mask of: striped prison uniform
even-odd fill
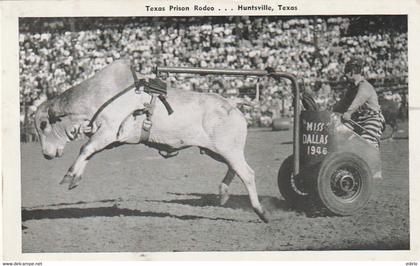
[[[385,120],[381,112],[374,111],[370,110],[363,110],[353,113],[355,117],[353,120],[362,126],[366,129],[366,131],[362,130],[358,133],[369,142],[376,146],[374,147],[379,147],[379,142],[381,138],[383,130],[385,129]]]
[[[372,85],[366,80],[362,79],[361,81],[356,84],[357,88],[357,92],[352,102],[346,111],[352,113],[352,119],[366,129],[366,131],[362,130],[356,130],[357,134],[358,133],[370,143],[371,143],[377,147],[379,147],[379,142],[381,138],[383,132],[385,128],[385,120],[381,112],[381,110],[376,92]]]

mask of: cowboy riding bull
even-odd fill
[[[201,151],[213,158],[228,165],[228,170],[220,186],[221,205],[229,199],[228,188],[235,174],[241,179],[247,189],[253,209],[264,222],[269,222],[257,196],[254,172],[245,160],[244,153],[247,131],[247,124],[243,115],[235,105],[217,94],[192,92],[168,87],[165,95],[161,94],[157,97],[156,91],[148,91],[146,86],[139,86],[139,82],[129,60],[119,60],[112,63],[89,79],[67,90],[60,95],[43,103],[38,109],[35,116],[35,122],[44,157],[50,159],[62,156],[66,143],[86,135],[89,139],[81,148],[79,155],[59,184],[69,184],[68,188],[72,189],[79,185],[88,160],[95,154],[105,149],[129,143],[142,143],[165,152],[167,157],[179,150],[193,146],[199,147]]]

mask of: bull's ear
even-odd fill
[[[53,124],[62,120],[60,119],[66,115],[63,113],[57,112],[53,106],[50,106],[48,109],[48,117],[50,124]]]

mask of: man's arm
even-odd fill
[[[370,89],[368,85],[362,84],[358,87],[358,89],[357,93],[350,106],[348,107],[347,112],[351,114],[355,111],[367,101],[370,95]]]

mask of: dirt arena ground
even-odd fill
[[[21,144],[22,184],[22,249],[24,253],[43,252],[137,252],[166,251],[260,251],[283,250],[368,250],[409,249],[409,209],[408,146],[407,131],[400,133],[401,137],[393,141],[384,142],[382,146],[383,172],[384,180],[375,183],[376,187],[368,205],[356,215],[348,217],[322,217],[292,210],[287,207],[277,188],[277,172],[283,160],[292,153],[291,131],[275,132],[259,129],[250,129],[248,136],[246,158],[256,173],[257,188],[261,202],[270,213],[271,222],[267,224],[260,222],[250,206],[246,190],[237,177],[230,186],[231,198],[225,206],[219,206],[218,187],[226,171],[226,166],[204,155],[200,155],[197,148],[187,149],[174,158],[164,159],[154,150],[141,145],[124,146],[103,152],[94,157],[87,166],[83,181],[79,187],[71,191],[58,184],[78,153],[80,142],[67,145],[63,158],[48,161],[43,158],[39,143]]]

